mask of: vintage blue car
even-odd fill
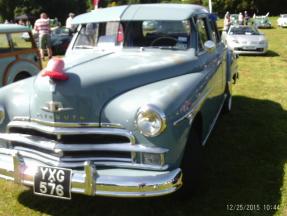
[[[36,46],[30,30],[29,28],[24,26],[13,24],[0,24],[0,87],[5,85],[37,74],[42,67],[37,47]],[[23,39],[22,36],[24,34],[30,35],[30,40],[28,41]]]
[[[53,58],[38,76],[5,87],[0,90],[0,177],[18,183],[33,187],[34,194],[70,199],[73,192],[92,196],[96,195],[126,197],[159,196],[171,193],[183,187],[182,191],[189,191],[194,188],[200,175],[201,153],[221,111],[230,112],[232,103],[232,86],[238,75],[235,55],[225,47],[220,38],[216,23],[216,17],[200,6],[183,4],[146,4],[121,6],[96,10],[74,18],[74,24],[79,26],[63,59]]]

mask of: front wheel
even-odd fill
[[[184,155],[182,160],[181,167],[183,174],[183,185],[181,189],[177,192],[180,197],[180,199],[186,200],[199,191],[202,180],[203,172],[203,146],[201,145],[200,130],[197,129],[197,127],[192,127],[189,137],[189,138],[186,144]]]

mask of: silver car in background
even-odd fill
[[[225,42],[228,48],[232,49],[233,50],[235,54],[264,54],[267,52],[268,46],[268,42],[266,38],[263,33],[259,32],[256,27],[250,26],[245,26],[237,25],[235,26],[231,26],[229,29],[225,38]]]

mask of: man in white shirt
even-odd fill
[[[72,24],[72,19],[74,18],[75,14],[73,13],[69,13],[69,16],[66,20],[66,29],[67,27],[70,31],[71,33],[74,29],[74,26]]]

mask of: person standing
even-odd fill
[[[74,25],[72,25],[72,19],[74,18],[75,14],[73,13],[69,13],[69,16],[66,20],[66,28],[69,29],[70,33],[74,32]]]
[[[51,37],[50,32],[51,34],[50,24],[50,20],[47,15],[46,13],[41,13],[40,16],[40,18],[36,20],[34,27],[34,31],[38,33],[39,35],[39,39],[40,55],[42,60],[44,59],[45,55],[44,49],[45,50],[47,48],[49,60],[52,56],[51,41]]]
[[[244,18],[242,13],[240,12],[238,16],[238,21],[239,25],[243,25],[244,23]]]
[[[246,10],[244,13],[245,26],[246,25],[250,24],[249,23],[250,18]]]
[[[227,11],[224,17],[224,24],[223,28],[222,35],[221,37],[223,42],[226,43],[226,35],[232,23],[231,20],[230,13]]]
[[[231,24],[231,20],[230,13],[227,11],[224,17],[224,24],[223,31],[226,31],[227,32]]]

